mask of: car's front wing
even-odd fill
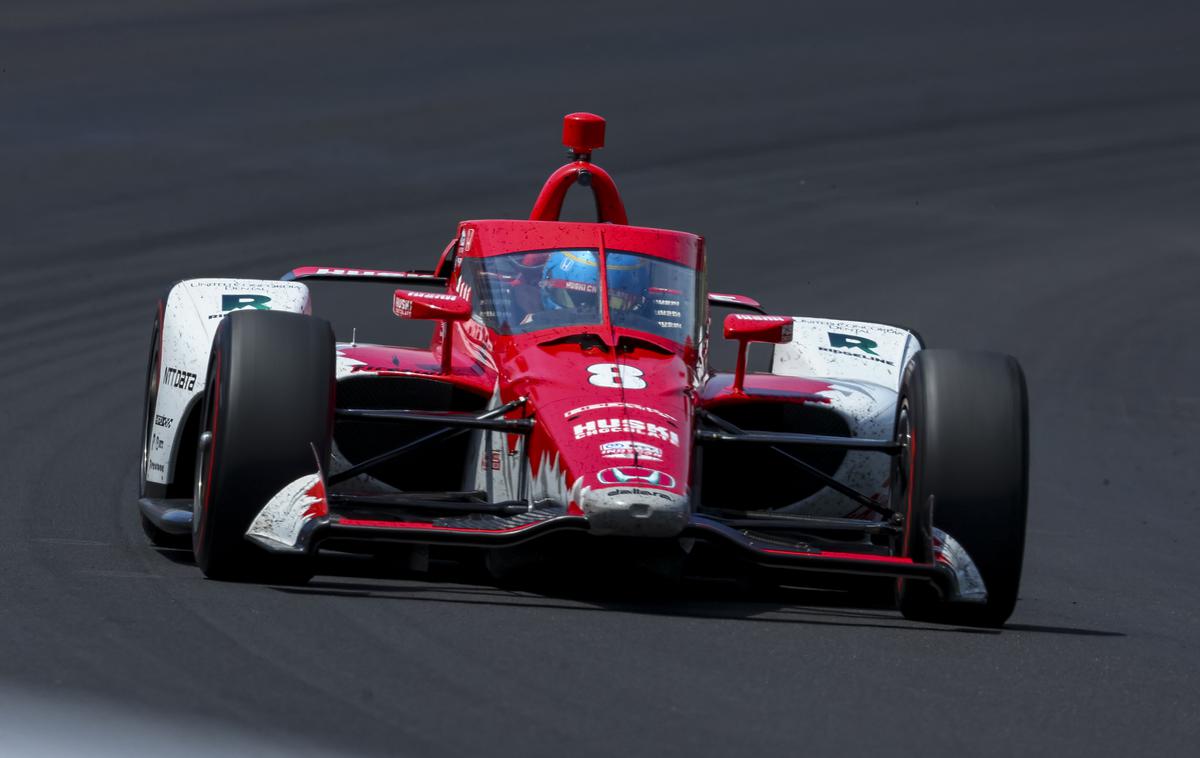
[[[489,547],[506,547],[538,539],[548,534],[566,531],[588,532],[589,526],[586,517],[566,514],[559,508],[534,509],[510,515],[475,514],[416,520],[349,515],[314,507],[303,499],[288,507],[308,514],[298,531],[288,530],[287,536],[267,534],[252,527],[248,539],[273,552],[310,553],[326,541],[411,543]],[[679,537],[722,543],[740,553],[742,558],[764,567],[824,573],[874,575],[932,582],[945,597],[958,601],[977,602],[987,595],[969,558],[949,535],[939,534],[937,558],[933,563],[918,563],[909,558],[849,548],[831,550],[788,537],[759,534],[750,530],[731,527],[718,519],[694,514]]]

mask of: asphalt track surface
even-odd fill
[[[1200,735],[1200,600],[1194,536],[1200,524],[1200,294],[1200,14],[1194,4],[887,2],[598,6],[288,2],[4,2],[0,10],[0,420],[3,473],[0,559],[0,686],[10,692],[95,700],[146,720],[203,724],[340,750],[420,755],[1039,754],[1190,754]],[[757,598],[698,588],[660,596],[621,586],[542,593],[404,575],[369,578],[335,562],[305,591],[206,582],[187,557],[147,546],[136,522],[137,437],[152,301],[174,279],[205,275],[278,276],[293,265],[430,266],[460,218],[522,216],[560,155],[559,116],[581,108],[609,117],[609,146],[597,159],[617,177],[633,222],[699,231],[709,239],[712,288],[759,296],[773,311],[891,321],[918,326],[930,344],[1009,351],[1025,365],[1032,399],[1032,512],[1021,600],[1006,630],[978,631],[910,623],[891,612],[792,596]],[[316,295],[318,311],[365,303],[351,294]]]

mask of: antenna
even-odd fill
[[[357,331],[356,327],[352,327],[352,337],[350,343],[350,347],[356,347],[357,345],[356,333]]]

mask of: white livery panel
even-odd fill
[[[905,366],[922,346],[916,334],[902,328],[876,323],[800,317],[794,317],[792,341],[775,347],[772,370],[774,374],[829,380],[830,389],[817,393],[830,399],[831,408],[845,418],[854,437],[889,439],[894,435],[896,404]],[[877,453],[849,451],[836,475],[839,480],[883,503],[889,500],[890,458]],[[825,489],[782,510],[813,515],[866,517],[871,513],[831,490]]]
[[[772,370],[776,374],[816,378],[843,379],[858,382],[869,382],[898,392],[904,369],[910,359],[922,346],[915,334],[901,327],[865,322],[799,317],[794,317],[793,339],[788,343],[776,346]]]
[[[222,319],[231,312],[248,309],[311,313],[311,306],[308,288],[301,283],[270,280],[238,279],[194,279],[179,282],[171,288],[164,306],[162,330],[162,350],[159,371],[159,383],[148,455],[147,482],[165,484],[173,480],[179,439],[188,414],[204,390],[208,362],[215,332]]]

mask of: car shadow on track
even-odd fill
[[[449,564],[428,570],[415,570],[395,562],[350,555],[323,555],[319,562],[318,577],[307,584],[294,586],[268,585],[272,590],[287,594],[360,599],[508,607],[583,612],[614,612],[671,617],[731,620],[759,623],[870,628],[980,635],[995,635],[1014,632],[1101,637],[1125,637],[1125,633],[1072,627],[1010,623],[1000,630],[936,625],[906,621],[884,599],[847,591],[781,586],[751,585],[738,581],[688,579],[676,583],[615,581],[608,577],[589,576],[575,577],[569,582],[527,577],[513,581],[498,581],[475,568]],[[159,548],[155,551],[175,564],[196,566],[190,549]]]
[[[688,579],[676,582],[630,581],[630,577],[572,576],[570,582],[539,577],[500,581],[463,567],[448,566],[422,572],[368,560],[322,558],[318,578],[303,586],[271,586],[274,591],[299,596],[307,595],[362,600],[478,605],[562,611],[620,613],[697,619],[702,618],[760,623],[891,629],[910,631],[981,635],[996,635],[1013,632],[1108,637],[1125,637],[1121,632],[1043,625],[1011,624],[1000,630],[938,625],[907,621],[878,594],[797,587],[754,584],[734,580]]]

